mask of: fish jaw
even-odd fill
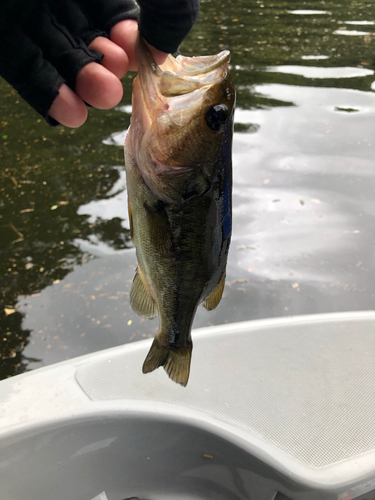
[[[188,57],[180,55],[174,58],[170,53],[163,64],[159,66],[156,63],[149,48],[142,37],[140,36],[137,43],[137,53],[139,68],[139,76],[143,91],[145,103],[149,113],[152,114],[160,108],[170,109],[164,105],[168,104],[168,98],[190,94],[199,89],[212,85],[221,81],[227,73],[230,60],[230,53],[227,49],[215,55],[195,57]],[[185,100],[183,107],[187,108],[189,100]],[[195,102],[197,98],[194,96],[190,101]]]
[[[172,121],[181,126],[186,125],[200,108],[206,93],[210,87],[223,81],[228,72],[228,68],[230,60],[230,52],[227,50],[211,56],[189,57],[179,55],[176,59],[170,53],[166,60],[161,66],[157,65],[144,39],[140,35],[137,45],[137,53],[139,64],[139,79],[141,87],[142,99],[145,108],[144,112],[148,114],[151,122],[158,120],[163,115],[170,117]]]

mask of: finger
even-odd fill
[[[129,60],[129,70],[134,71],[138,71],[138,66],[136,52],[136,43],[139,35],[138,26],[134,21],[126,20],[118,23],[111,29],[110,36],[111,40],[117,45],[123,48],[127,55]],[[167,59],[168,54],[157,49],[148,44],[152,53],[156,63],[160,66]]]
[[[168,56],[168,53],[163,52],[157,49],[146,42],[150,49],[156,64],[161,65],[163,64]]]
[[[48,112],[49,116],[61,124],[72,128],[76,128],[82,125],[87,120],[87,109],[83,101],[64,83],[59,90],[59,94],[54,101]]]
[[[95,63],[90,63],[83,67],[77,76],[75,90],[76,94],[84,101],[94,107],[100,109],[109,109],[117,105],[121,100],[123,93],[123,88],[119,79],[111,72],[99,64]]]
[[[129,68],[129,60],[127,55],[121,47],[104,37],[97,37],[90,43],[89,48],[97,51],[105,55],[101,63],[105,68],[115,75],[119,79],[125,75]]]
[[[138,35],[138,26],[136,21],[132,20],[126,20],[118,22],[111,30],[110,33],[110,39],[116,44],[124,50],[127,55],[129,62],[129,71],[135,71],[138,69],[136,53],[136,43]]]

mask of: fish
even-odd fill
[[[133,82],[131,123],[125,138],[125,164],[131,237],[136,250],[137,266],[130,293],[130,303],[134,312],[145,318],[159,317],[159,328],[142,368],[143,373],[150,373],[162,365],[173,382],[186,386],[189,378],[192,350],[191,330],[197,308],[201,303],[206,310],[214,310],[222,298],[232,226],[232,146],[235,92],[228,70],[231,53],[226,50],[212,56],[185,57],[169,55],[162,65],[157,65],[148,46],[140,35],[137,43],[138,73]]]

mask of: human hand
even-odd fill
[[[87,112],[85,103],[100,109],[108,109],[116,105],[122,98],[122,86],[120,80],[128,70],[137,70],[136,41],[138,34],[137,20],[140,11],[134,0],[2,0],[2,15],[0,19],[0,76],[4,77],[35,110],[45,117],[50,124],[60,123],[70,127],[78,127],[87,119]],[[138,0],[141,10],[139,27],[145,39],[167,51],[174,51],[193,25],[198,11],[199,0]],[[151,47],[156,62],[160,64],[165,60],[167,53]]]
[[[87,109],[84,102],[98,109],[109,109],[117,105],[121,100],[123,91],[120,79],[130,70],[137,71],[136,42],[138,35],[138,26],[135,20],[125,20],[115,24],[110,33],[110,39],[103,37],[97,37],[87,47],[105,55],[100,64],[93,62],[89,63],[79,71],[76,80],[75,93],[66,84],[62,84],[59,89],[59,93],[48,112],[48,114],[58,122],[69,127],[78,127],[84,123],[87,117]],[[150,47],[157,64],[162,64],[166,58],[168,54],[155,48]]]
[[[126,74],[129,69],[135,69],[134,50],[138,30],[136,21],[132,20],[120,21],[113,29],[116,34],[116,38],[121,44],[113,42],[112,40],[102,36],[97,37],[88,45],[89,49],[97,51],[104,55],[101,62],[89,62],[78,72],[74,91],[64,83],[60,86],[58,94],[49,110],[48,115],[63,125],[70,127],[78,127],[86,121],[88,112],[85,103],[99,109],[110,109],[119,103],[122,97],[123,91],[120,79]],[[121,27],[121,33],[117,34]]]
[[[127,52],[132,52],[137,34],[137,21],[139,9],[134,0],[3,0],[5,5],[0,20],[0,73],[20,94],[23,98],[52,124],[60,123],[70,127],[79,127],[87,119],[87,109],[85,103],[100,109],[108,109],[116,105],[122,98],[122,87],[120,79],[128,70],[132,54],[128,57]],[[117,24],[122,25],[122,34],[126,38],[121,47],[108,38],[112,30]]]

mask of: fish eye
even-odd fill
[[[229,112],[228,107],[224,104],[219,104],[213,106],[209,108],[205,115],[205,119],[208,126],[211,130],[216,131],[220,131],[226,123],[229,117]]]

